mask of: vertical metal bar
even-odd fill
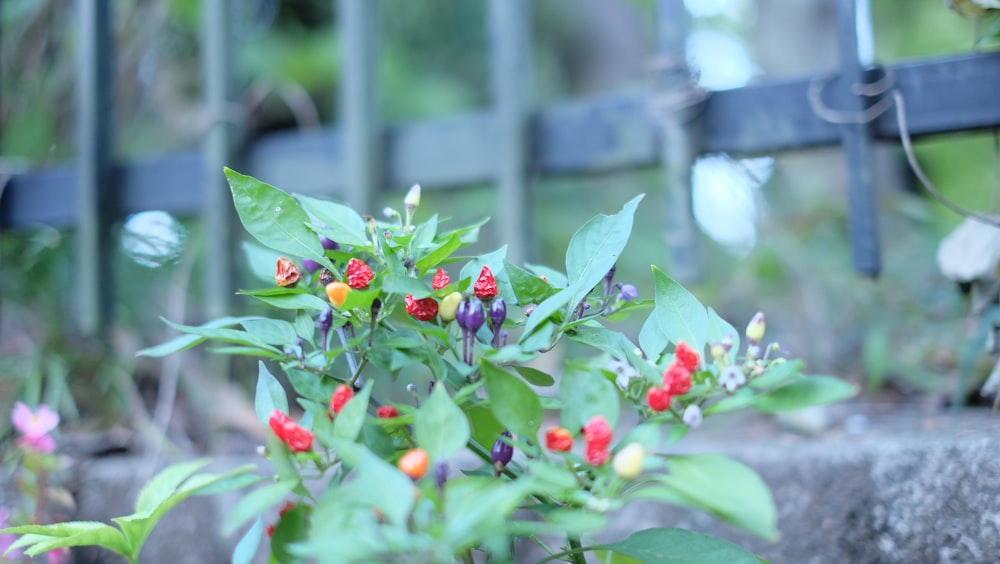
[[[870,124],[866,123],[842,125],[842,140],[847,172],[848,226],[854,266],[857,272],[873,277],[878,275],[881,267],[872,153],[873,147]],[[858,3],[864,0],[839,0],[837,6],[837,19],[841,83],[843,91],[848,91],[852,86],[865,83],[865,71],[859,62],[858,37]],[[857,94],[850,93],[844,97],[844,109],[849,112],[863,113],[869,107],[869,99]],[[866,1],[861,9],[868,9]]]
[[[527,176],[527,122],[529,98],[530,56],[530,15],[528,3],[523,0],[491,0],[489,4],[488,21],[491,61],[493,113],[496,130],[495,149],[497,167],[496,174],[497,185],[496,216],[498,229],[502,239],[508,244],[507,258],[515,263],[520,263],[529,257],[532,238],[532,229]]]
[[[80,41],[77,98],[77,144],[79,164],[77,251],[77,301],[78,327],[86,335],[99,336],[112,317],[112,283],[110,227],[115,203],[113,195],[111,151],[112,135],[112,114],[111,95],[113,82],[111,22],[109,0],[80,0],[78,4]]]
[[[340,86],[339,116],[344,143],[343,166],[347,190],[344,196],[347,203],[363,214],[374,214],[375,198],[376,191],[381,187],[381,139],[378,80],[378,24],[379,4],[378,0],[337,0],[340,37],[344,59]]]
[[[232,300],[236,287],[235,234],[236,218],[231,196],[223,172],[224,166],[236,166],[233,161],[238,119],[233,110],[233,47],[230,4],[229,0],[203,0],[202,5],[202,24],[201,31],[203,51],[202,64],[204,101],[209,121],[203,147],[205,162],[202,219],[206,242],[205,267],[206,271],[205,314],[211,318],[220,317],[231,313]]]
[[[701,276],[702,268],[699,231],[693,216],[692,193],[692,169],[698,153],[699,138],[691,120],[693,115],[692,96],[697,94],[686,61],[686,41],[690,18],[681,0],[658,0],[657,5],[659,75],[659,91],[654,100],[654,108],[661,125],[661,158],[666,184],[665,237],[671,256],[671,274],[681,282],[693,282]]]

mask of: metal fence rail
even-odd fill
[[[382,125],[377,114],[378,86],[375,77],[377,54],[373,30],[379,3],[368,0],[336,0],[345,56],[340,125],[315,133],[281,132],[252,141],[241,156],[234,153],[236,124],[226,113],[232,94],[224,0],[204,1],[205,101],[214,120],[202,150],[127,163],[111,163],[106,153],[109,113],[100,110],[110,93],[87,78],[107,71],[111,55],[107,0],[80,0],[80,7],[95,17],[81,19],[81,38],[87,48],[81,63],[81,156],[78,165],[13,176],[0,198],[0,228],[17,230],[39,223],[80,229],[79,258],[88,283],[81,286],[81,329],[96,333],[107,320],[111,269],[90,268],[109,252],[107,233],[112,220],[147,208],[203,217],[215,243],[208,251],[218,295],[209,295],[209,311],[220,315],[228,306],[231,284],[218,283],[220,277],[231,280],[232,265],[219,257],[231,257],[233,215],[220,169],[238,159],[240,169],[273,184],[304,193],[339,197],[363,209],[370,209],[377,190],[419,183],[428,189],[488,181],[497,182],[497,219],[507,234],[517,234],[510,246],[512,255],[523,256],[529,246],[529,175],[585,174],[616,169],[654,166],[663,163],[668,136],[661,111],[652,103],[667,93],[694,89],[682,65],[684,79],[678,84],[676,65],[660,90],[641,94],[595,96],[533,109],[526,106],[528,16],[526,0],[491,0],[488,18],[494,105],[490,109],[421,122]],[[690,159],[702,153],[762,154],[793,149],[844,144],[851,174],[848,191],[852,246],[858,271],[872,276],[880,270],[869,166],[864,161],[872,140],[898,141],[899,125],[893,112],[884,112],[868,124],[835,124],[820,118],[810,104],[808,93],[824,76],[769,81],[708,95],[682,108],[690,118],[683,129],[698,127],[697,144],[688,151]],[[907,124],[913,137],[1000,127],[1000,105],[995,94],[1000,83],[1000,52],[891,66],[895,86],[907,102]],[[823,90],[824,103],[835,109],[861,111],[879,102],[879,96],[860,95],[854,85],[875,79],[857,60],[855,0],[836,0],[840,16],[841,68]],[[684,9],[681,0],[661,0],[658,4],[663,55],[683,62]]]

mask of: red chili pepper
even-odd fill
[[[356,258],[349,259],[346,271],[346,280],[348,285],[354,289],[365,289],[374,277],[372,270],[362,261]]]
[[[311,450],[314,437],[310,431],[305,429],[300,426],[286,414],[277,409],[271,412],[269,419],[269,426],[277,437],[293,452],[305,452]]]
[[[584,458],[588,465],[597,467],[606,463],[610,458],[610,452],[607,446],[590,443],[586,446]]]
[[[660,412],[664,411],[670,407],[671,395],[668,390],[654,386],[649,389],[647,393],[647,402],[650,408],[656,412]]]
[[[331,397],[329,404],[331,409],[335,414],[339,414],[343,407],[355,396],[353,391],[347,384],[340,384],[337,387]]]
[[[560,427],[554,427],[547,430],[545,436],[545,440],[546,448],[553,451],[566,452],[572,450],[573,441],[573,437],[568,430]]]
[[[488,266],[483,266],[480,275],[474,285],[474,294],[481,299],[487,299],[496,296],[498,293],[497,285],[493,274]]]
[[[396,407],[389,405],[382,405],[377,410],[377,417],[383,419],[390,419],[398,417],[398,411]]]
[[[676,361],[679,363],[690,372],[694,372],[697,371],[700,365],[700,354],[683,341],[678,341],[675,348],[675,353]]]
[[[606,449],[612,440],[612,432],[605,418],[600,415],[594,415],[583,428],[583,434],[588,446],[599,446]]]
[[[675,361],[669,365],[663,376],[663,387],[673,395],[682,395],[690,391],[692,384],[692,379],[690,371],[679,363]]]
[[[450,278],[446,271],[440,268],[436,272],[432,280],[432,289],[437,290],[444,288],[450,284]]]
[[[407,313],[417,319],[423,321],[431,321],[437,316],[439,307],[437,301],[433,298],[429,297],[420,299],[416,299],[411,295],[406,295],[404,299]]]

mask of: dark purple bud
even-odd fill
[[[634,285],[628,284],[621,284],[618,298],[623,301],[628,302],[633,300],[638,297],[638,289]]]
[[[456,320],[461,328],[468,330],[470,333],[475,334],[484,323],[485,319],[484,309],[481,302],[478,298],[469,296],[460,303],[456,313]]]
[[[489,314],[492,329],[494,333],[492,344],[494,348],[500,347],[500,330],[507,316],[507,310],[505,302],[501,297],[498,296],[491,301]]]
[[[302,263],[303,269],[309,273],[313,273],[320,269],[321,265],[317,262],[313,260],[309,259],[303,259]]]
[[[322,247],[327,250],[338,250],[340,245],[336,242],[326,237],[321,236],[320,239]]]
[[[443,489],[445,483],[448,475],[448,465],[446,460],[440,460],[435,464],[434,473],[435,484],[439,490]]]
[[[491,457],[497,476],[504,470],[506,466],[511,460],[513,456],[514,447],[503,439],[505,438],[510,439],[512,436],[510,432],[505,430],[492,446]]]
[[[327,306],[318,317],[316,323],[317,328],[324,334],[329,331],[332,325],[332,306]]]
[[[615,275],[616,269],[616,265],[613,265],[609,271],[606,274],[604,278],[604,292],[605,296],[610,295],[612,287],[612,283]]]

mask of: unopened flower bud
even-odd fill
[[[618,298],[623,301],[628,302],[633,300],[638,297],[638,289],[634,285],[628,284],[623,284],[620,288]]]
[[[414,184],[408,191],[404,199],[404,204],[409,212],[411,211],[420,205],[421,192],[421,188],[419,184]]]
[[[612,462],[612,466],[615,472],[622,478],[629,479],[636,477],[641,473],[643,465],[644,454],[644,450],[641,444],[637,443],[629,443],[616,454]]]
[[[321,265],[317,262],[311,259],[303,259],[302,264],[304,270],[311,274],[315,272],[321,268]]]
[[[474,297],[468,297],[461,302],[456,313],[456,320],[462,328],[468,330],[474,335],[485,322],[485,316],[484,309],[480,300]]]
[[[513,446],[504,440],[504,438],[510,439],[512,436],[510,432],[505,430],[495,442],[492,448],[491,457],[497,477],[504,470],[513,457]]]
[[[398,215],[398,211],[397,213],[393,208],[387,206],[385,207],[384,207],[382,211],[382,215],[386,218],[390,218],[395,216]]]
[[[448,465],[446,460],[439,460],[435,465],[434,473],[435,483],[438,489],[442,490],[447,479],[448,473]]]
[[[333,311],[331,307],[327,306],[317,318],[316,327],[324,334],[329,331],[332,325]]]
[[[506,305],[503,299],[497,296],[490,304],[490,317],[491,327],[494,333],[493,343],[492,343],[495,348],[499,346],[500,330],[507,316],[507,310]]]
[[[764,337],[766,329],[765,316],[763,312],[757,312],[753,317],[747,326],[745,334],[750,344],[755,344],[761,341]]]
[[[612,283],[616,272],[616,265],[612,265],[612,266],[606,274],[603,279],[604,285],[604,295],[607,296],[611,294],[612,287]]]
[[[687,407],[683,413],[682,418],[683,422],[691,428],[693,429],[698,427],[702,424],[703,418],[702,412],[699,406],[692,404]]]
[[[734,343],[733,335],[731,333],[727,333],[723,338],[720,343],[723,348],[725,352],[729,352],[732,348]]]
[[[339,250],[339,245],[337,242],[325,237],[320,236],[320,240],[322,247],[326,250]]]

